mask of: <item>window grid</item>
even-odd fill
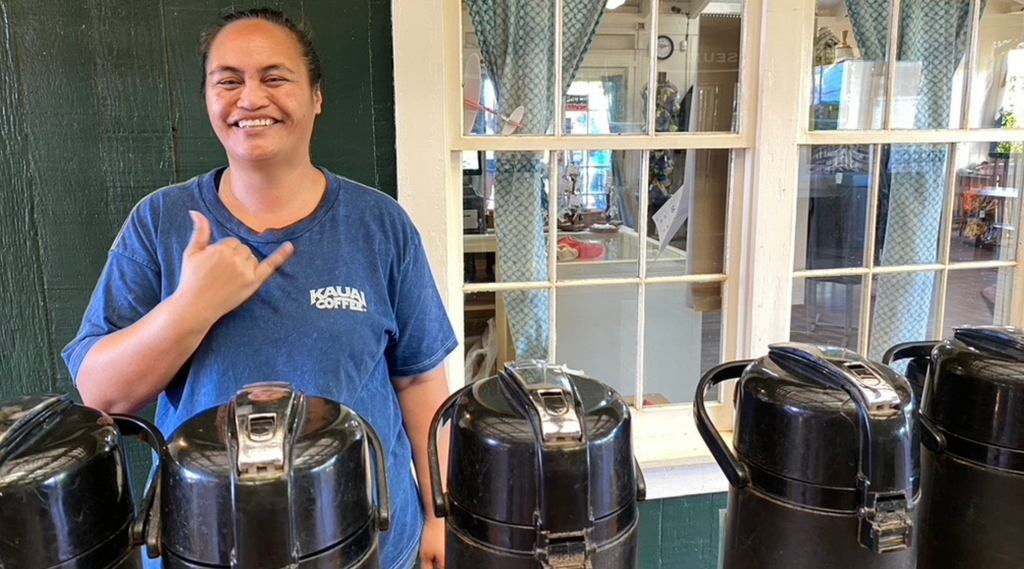
[[[1014,260],[970,261],[951,263],[951,244],[956,186],[956,167],[961,147],[957,144],[951,144],[946,175],[946,192],[940,229],[938,258],[936,263],[905,265],[878,265],[874,254],[877,236],[878,199],[880,190],[882,145],[872,145],[873,160],[871,186],[868,201],[868,215],[865,228],[865,266],[830,269],[793,270],[793,279],[863,276],[861,290],[861,308],[859,318],[859,351],[866,353],[869,346],[870,326],[874,311],[871,306],[875,276],[917,273],[935,273],[939,279],[939,289],[936,298],[936,319],[931,333],[940,335],[945,328],[945,317],[948,281],[951,272],[985,269],[1016,268],[1019,274],[1019,247]]]
[[[978,58],[980,1],[973,0],[963,87],[965,92],[960,112],[960,129],[938,130],[892,130],[898,29],[894,24],[901,16],[901,2],[895,0],[890,19],[890,46],[888,56],[885,128],[881,130],[849,131],[810,131],[805,96],[809,93],[810,67],[806,64],[798,104],[804,121],[793,144],[804,146],[865,144],[876,148],[868,207],[867,255],[863,267],[822,270],[796,270],[789,266],[790,279],[833,276],[863,276],[860,322],[860,350],[866,352],[869,341],[873,276],[930,271],[939,273],[937,320],[938,331],[944,326],[948,279],[951,272],[975,269],[1014,268],[1012,300],[1014,324],[1022,324],[1022,288],[1020,253],[1023,248],[1018,238],[1017,256],[1013,260],[950,263],[950,242],[956,159],[960,143],[983,142],[1024,142],[1024,130],[971,128],[969,122],[974,76]],[[877,266],[874,254],[881,160],[878,147],[899,144],[947,144],[951,146],[938,263],[919,265]],[[564,135],[564,112],[561,89],[556,89],[554,136],[464,137],[460,127],[450,141],[451,150],[542,151],[548,154],[548,164],[554,163],[550,155],[558,151],[621,150],[640,150],[646,165],[651,149],[727,149],[733,151],[733,158],[755,149],[756,133],[760,120],[756,103],[757,73],[772,73],[773,68],[788,64],[766,56],[761,70],[760,35],[762,0],[749,0],[744,4],[738,133],[659,134],[650,129],[646,134],[602,136]],[[730,178],[724,274],[647,278],[646,248],[641,246],[638,278],[558,281],[556,269],[555,240],[548,240],[549,281],[536,283],[514,282],[463,284],[464,295],[473,292],[548,289],[551,302],[551,328],[553,332],[558,288],[633,285],[638,287],[638,328],[637,401],[643,396],[646,285],[657,283],[685,283],[718,282],[723,283],[722,359],[735,357],[741,340],[736,337],[739,310],[743,308],[725,300],[734,293],[726,293],[737,273],[733,258],[753,253],[739,249],[750,245],[736,238],[745,213],[732,205],[754,189],[748,187],[749,180],[742,176]],[[650,34],[648,84],[656,82],[657,64],[655,44],[657,34]],[[654,125],[653,89],[647,90],[646,124]],[[648,219],[647,192],[640,192],[638,220]],[[652,29],[657,29],[660,0],[650,0]],[[549,200],[549,231],[557,230],[555,221],[557,200]],[[555,2],[556,39],[561,42],[561,3]],[[641,169],[641,188],[649,181],[646,167]],[[560,50],[556,50],[559,60],[554,71],[561,84]],[[557,338],[551,333],[550,353],[555,353]],[[815,2],[805,1],[806,12],[813,12]],[[554,174],[549,172],[549,188],[555,188]],[[801,39],[808,47],[814,39],[810,35]],[[460,123],[461,112],[452,119]],[[462,37],[460,20],[459,51]]]
[[[875,310],[871,303],[875,276],[921,272],[935,273],[938,278],[938,293],[935,299],[935,320],[931,334],[941,336],[945,327],[949,276],[951,272],[984,269],[1015,268],[1012,292],[1012,324],[1021,325],[1024,317],[1021,313],[1022,299],[1020,249],[1022,241],[1019,230],[1014,259],[950,263],[958,159],[963,143],[1017,142],[1024,140],[1024,130],[971,128],[970,119],[973,97],[974,72],[978,64],[982,0],[971,0],[971,19],[964,70],[963,92],[958,129],[928,130],[892,129],[895,98],[893,94],[898,57],[899,26],[902,16],[902,0],[893,0],[890,15],[887,63],[885,128],[881,130],[843,131],[813,131],[805,124],[800,146],[870,145],[874,154],[866,224],[865,259],[863,267],[816,270],[794,270],[791,276],[795,279],[849,276],[862,276],[858,350],[866,354],[869,350],[871,321]],[[879,194],[882,171],[881,148],[886,145],[913,145],[918,144],[944,144],[949,146],[944,203],[940,228],[938,262],[929,264],[888,266],[876,264],[875,253]],[[1024,220],[1024,208],[1019,208],[1019,214],[1015,224],[1019,228]]]
[[[710,150],[723,149],[733,151],[729,161],[736,162],[736,152],[753,148],[753,136],[745,117],[753,117],[753,99],[748,93],[753,82],[750,68],[757,65],[759,57],[749,51],[759,43],[749,41],[750,14],[760,9],[760,0],[745,0],[743,16],[744,22],[741,41],[740,90],[738,94],[739,133],[715,133],[657,134],[652,127],[643,135],[570,135],[565,132],[564,94],[561,89],[563,68],[560,49],[555,48],[555,112],[553,136],[520,135],[511,137],[463,135],[462,113],[457,113],[458,135],[451,142],[451,150],[543,152],[549,168],[547,184],[551,193],[548,202],[548,235],[557,235],[558,202],[553,193],[558,181],[557,153],[602,150],[641,150],[640,189],[649,187],[649,156],[652,150]],[[723,358],[730,359],[736,352],[735,341],[726,341],[735,337],[736,317],[734,304],[727,300],[733,259],[739,257],[732,251],[742,240],[734,239],[734,228],[740,226],[741,209],[732,207],[745,187],[742,168],[730,167],[724,255],[724,273],[647,277],[648,262],[645,224],[650,214],[647,191],[638,192],[638,276],[631,278],[591,278],[575,280],[559,280],[557,274],[557,239],[547,239],[548,281],[524,282],[463,283],[463,298],[470,293],[522,290],[547,290],[550,304],[549,321],[549,357],[557,353],[556,314],[558,289],[631,285],[637,287],[637,343],[635,408],[641,409],[645,392],[644,377],[645,368],[646,288],[648,284],[721,283],[723,296],[720,352]],[[647,85],[657,85],[657,33],[649,33]],[[562,40],[562,2],[554,2],[552,8],[555,20],[555,45],[560,47]],[[647,89],[645,109],[647,125],[654,125],[656,89]],[[651,0],[649,19],[652,30],[658,30],[660,0]],[[462,41],[465,36],[460,8],[458,28],[460,63],[457,69],[462,69]],[[731,411],[709,399],[709,410],[715,416],[724,411],[731,417]],[[731,389],[720,389],[719,402],[731,393]]]

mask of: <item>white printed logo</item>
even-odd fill
[[[311,305],[322,310],[349,310],[357,312],[366,312],[368,308],[365,293],[351,287],[330,286],[322,288],[310,290]]]

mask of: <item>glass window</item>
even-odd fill
[[[995,2],[982,3],[959,0],[903,0],[891,3],[872,0],[848,0],[844,2],[818,2],[812,67],[811,130],[943,129],[960,127],[966,89],[966,71],[969,64],[974,10],[983,7],[982,28],[999,17],[1004,9]],[[897,26],[895,54],[891,42],[893,24]]]
[[[735,0],[702,4],[695,12],[674,2],[566,0],[546,14],[533,4],[464,0],[462,18],[464,132],[483,160],[480,169],[463,166],[464,313],[467,333],[467,374],[471,379],[495,372],[496,363],[533,356],[565,364],[612,385],[640,406],[688,403],[701,371],[725,353],[723,333],[732,314],[726,308],[728,230],[734,184],[734,154],[743,152],[744,142],[737,139],[728,147],[705,148],[682,140],[713,133],[738,131],[743,3]],[[491,146],[485,137],[550,135],[551,145],[535,141]],[[593,143],[620,134],[649,135],[649,141],[627,140],[625,147]],[[561,49],[554,50],[553,28],[561,8]],[[577,149],[563,150],[562,137],[586,142]],[[655,134],[692,133],[692,137],[653,138]],[[558,109],[551,89],[562,80]],[[681,361],[687,362],[685,377],[672,372]]]
[[[757,113],[761,122],[781,111],[810,117],[803,129],[771,143],[792,146],[778,154],[740,131],[744,63],[756,63],[761,73],[774,74],[793,64],[755,50],[780,38],[745,37],[742,1],[708,2],[695,14],[675,0],[561,0],[548,12],[529,11],[526,3],[503,3],[490,14],[482,0],[464,0],[462,44],[468,137],[459,142],[484,156],[479,174],[463,169],[466,330],[472,317],[483,362],[542,356],[610,383],[641,407],[689,403],[699,374],[764,338],[739,338],[746,311],[789,322],[788,339],[844,346],[876,358],[893,343],[938,338],[962,323],[1021,323],[1014,311],[1024,169],[1019,168],[1024,136],[1014,132],[1024,96],[1024,18],[1009,3],[953,0],[815,1],[813,34],[799,33],[814,58],[801,64],[811,81],[792,83],[811,86],[810,110],[798,95]],[[773,220],[746,201],[774,188],[750,178],[749,166],[798,149],[799,163],[778,165],[793,174],[795,216]],[[758,223],[756,235],[792,235],[793,262],[775,273],[744,281],[736,279],[755,255],[771,254],[774,243],[745,243],[751,219]],[[759,304],[756,283],[792,281],[792,297],[773,315]],[[529,24],[513,30],[499,15]],[[969,128],[995,128],[979,138]]]
[[[1005,143],[965,143],[958,145],[956,177],[949,248],[951,262],[1016,261],[1021,201],[1020,196],[1024,183],[1024,162],[1021,158],[1024,152],[1024,143],[1004,142]]]

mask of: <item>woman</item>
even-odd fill
[[[308,34],[280,13],[266,8],[230,13],[201,39],[205,98],[210,122],[228,157],[228,166],[156,192],[138,203],[115,242],[77,336],[63,353],[85,403],[109,412],[135,412],[157,400],[157,425],[167,434],[198,411],[227,402],[242,385],[262,380],[288,381],[306,393],[341,401],[369,421],[387,449],[393,520],[392,530],[382,536],[382,567],[408,569],[419,557],[425,567],[443,566],[444,524],[432,516],[426,449],[430,418],[449,392],[443,362],[457,343],[433,281],[418,233],[400,207],[388,196],[337,176],[311,164],[310,147],[315,121],[323,107],[321,66]],[[422,485],[420,502],[409,464],[411,456]]]

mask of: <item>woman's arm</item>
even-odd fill
[[[231,237],[210,245],[211,231],[208,219],[193,211],[193,233],[183,255],[181,276],[176,291],[134,324],[105,336],[92,347],[78,370],[76,383],[85,404],[107,412],[128,413],[135,412],[146,406],[162,392],[196,349],[217,320],[246,301],[289,259],[295,249],[287,242],[260,264],[247,247]]]
[[[431,482],[428,455],[428,440],[431,435],[430,427],[434,414],[449,395],[446,366],[442,365],[430,372],[407,380],[395,382],[405,427],[412,446],[413,458],[425,514],[425,525],[421,548],[421,562],[424,569],[435,567],[445,568],[444,521],[434,516]],[[438,442],[438,451],[442,474],[446,471],[448,456],[448,443],[444,436]]]

